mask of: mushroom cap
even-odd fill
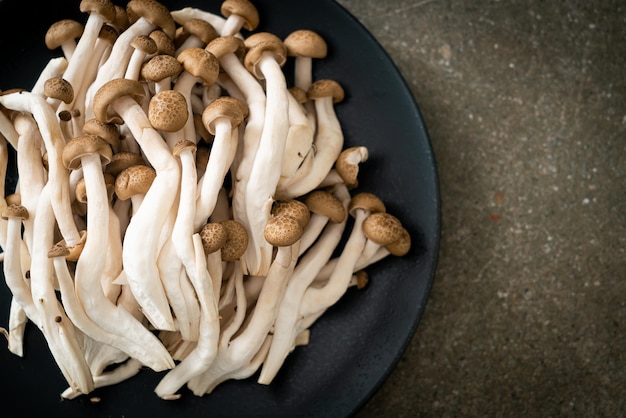
[[[250,31],[255,30],[259,23],[259,16],[258,11],[252,2],[245,0],[226,0],[222,2],[220,12],[227,18],[233,14],[242,17],[244,20],[243,28]]]
[[[258,32],[251,35],[244,40],[244,44],[248,50],[244,58],[244,65],[256,78],[261,79],[265,78],[258,65],[262,57],[266,54],[271,54],[281,68],[285,64],[287,56],[286,47],[280,38],[273,33],[265,32]]]
[[[403,227],[400,221],[394,216],[385,212],[373,212],[363,222],[363,231],[368,239],[382,246],[388,245],[398,240],[402,234]]]
[[[70,256],[70,252],[69,250],[63,241],[62,241],[53,245],[48,252],[48,258],[61,257],[66,258],[69,254]]]
[[[145,98],[146,94],[142,83],[136,80],[120,78],[109,80],[95,92],[92,105],[94,116],[103,123],[109,123],[122,124],[124,120],[114,111],[110,105],[117,99],[124,96],[129,96],[135,100],[140,105]]]
[[[269,219],[264,229],[264,236],[266,241],[271,245],[280,247],[292,245],[299,239],[300,239],[304,231],[300,220],[288,215],[280,214]]]
[[[385,247],[392,255],[397,256],[403,256],[408,253],[411,247],[411,237],[408,231],[403,227],[401,231],[400,237],[395,241],[389,244],[385,245]]]
[[[81,203],[87,203],[87,191],[84,177],[81,177],[79,181],[76,184],[74,193],[77,201]],[[107,172],[103,173],[109,199],[111,199],[114,192],[115,177],[111,174]]]
[[[151,124],[155,129],[170,132],[174,132],[182,129],[186,122],[189,114],[188,110],[187,101],[183,94],[177,90],[163,90],[153,95],[150,99],[148,110],[148,117]]]
[[[201,79],[205,85],[211,85],[215,83],[219,75],[219,62],[213,54],[203,48],[195,47],[187,48],[180,52],[176,59],[183,65],[184,70]]]
[[[246,47],[242,38],[230,35],[220,36],[212,40],[204,48],[210,52],[219,59],[223,56],[229,53],[234,53],[238,58],[242,59],[246,52]]]
[[[87,231],[83,229],[80,233],[80,240],[76,245],[69,247],[70,246],[65,247],[69,250],[69,254],[65,258],[69,261],[76,261],[78,260],[86,242],[87,236]],[[64,240],[60,242],[65,246],[66,244]]]
[[[156,42],[152,38],[147,35],[141,34],[137,35],[131,40],[130,45],[137,50],[149,55],[156,53],[157,47]]]
[[[74,98],[74,90],[71,83],[60,76],[56,76],[50,78],[45,81],[44,86],[44,94],[51,98],[58,99],[62,101],[67,104],[71,103]]]
[[[171,54],[157,54],[152,57],[143,64],[140,71],[140,75],[146,80],[156,82],[160,81],[167,77],[174,77],[181,73],[183,69],[182,64]]]
[[[304,229],[309,222],[311,213],[308,206],[302,201],[295,199],[285,199],[285,200],[274,201],[272,208],[272,215],[276,217],[281,215],[290,216],[298,221],[303,229]]]
[[[144,158],[139,154],[134,152],[124,151],[120,151],[113,154],[112,159],[108,166],[106,168],[106,172],[116,176],[125,169],[132,166],[145,164]]]
[[[182,25],[183,30],[187,35],[195,36],[199,39],[205,44],[207,44],[211,41],[219,36],[219,35],[215,28],[208,22],[202,19],[196,18],[192,18],[185,21]]]
[[[208,104],[202,113],[202,120],[203,124],[210,134],[215,135],[216,131],[215,124],[218,119],[225,118],[230,121],[232,128],[239,126],[243,121],[247,112],[248,108],[246,103],[239,99],[231,96],[220,96]]]
[[[203,139],[207,143],[212,143],[214,137],[207,129],[204,124],[202,120],[202,114],[193,113],[192,118],[193,116],[193,121],[196,135]]]
[[[95,13],[99,15],[108,23],[114,22],[116,16],[116,12],[114,4],[109,0],[81,0],[79,7],[80,11],[84,13]]]
[[[307,91],[308,98],[313,100],[320,98],[329,97],[329,96],[333,98],[333,103],[338,103],[342,101],[345,97],[345,92],[343,88],[337,81],[330,79],[321,79],[313,82]]]
[[[357,289],[362,289],[366,287],[369,281],[369,277],[368,273],[364,270],[358,270],[358,271],[354,273]]]
[[[287,49],[288,56],[298,57],[317,58],[319,59],[327,57],[327,43],[317,32],[307,29],[300,29],[292,32],[284,39],[284,43]]]
[[[115,193],[119,199],[126,200],[135,195],[143,195],[147,193],[153,182],[156,176],[156,172],[152,167],[142,164],[129,167],[121,171],[117,176],[115,180]]]
[[[338,223],[344,221],[347,216],[347,210],[339,198],[332,193],[324,190],[314,190],[305,196],[304,202],[308,207],[311,212],[319,214],[328,217],[330,222]]]
[[[16,192],[17,193],[12,193],[7,195],[5,198],[6,204],[10,206],[10,205],[15,204],[21,204],[21,194]]]
[[[81,23],[73,19],[62,19],[51,24],[45,35],[45,44],[48,49],[53,50],[59,47],[68,40],[80,38],[84,31],[84,25]]]
[[[182,139],[184,140],[182,140],[178,141],[174,146],[172,152],[173,155],[177,157],[184,151],[188,150],[192,152],[193,153],[196,151],[197,147],[195,143],[191,141]]]
[[[24,220],[29,220],[29,213],[27,209],[22,205],[18,203],[11,203],[2,211],[1,215],[2,219],[6,220],[10,218],[18,218]]]
[[[209,222],[202,227],[199,233],[205,254],[209,254],[221,249],[225,244],[228,238],[228,230],[222,223],[216,222]]]
[[[166,34],[160,29],[156,29],[149,34],[150,38],[154,40],[157,46],[157,54],[174,55],[176,50],[173,39]]]
[[[299,87],[295,86],[291,86],[288,90],[296,100],[298,103],[303,104],[307,102],[308,100],[307,94],[305,90]]]
[[[344,149],[339,155],[335,163],[335,169],[348,188],[354,188],[358,186],[359,163],[367,161],[369,155],[367,147],[363,146],[355,146]]]
[[[97,135],[88,134],[84,134],[73,138],[67,142],[63,149],[62,154],[63,163],[66,168],[74,170],[80,168],[82,164],[81,159],[84,156],[90,155],[95,153],[99,154],[101,163],[104,167],[111,162],[112,156],[112,151],[111,147],[104,139]]]
[[[120,147],[120,130],[118,125],[111,123],[103,123],[99,120],[95,118],[91,118],[83,124],[83,133],[88,134],[97,135],[104,139],[111,147],[114,153],[118,152]]]
[[[165,32],[169,37],[173,39],[176,31],[176,24],[168,8],[161,3],[155,0],[130,0],[126,6],[126,11],[128,15],[129,21],[132,24],[141,17],[145,18]]]
[[[348,212],[354,216],[355,210],[360,209],[370,212],[386,212],[386,208],[383,201],[379,197],[372,193],[368,192],[361,192],[354,195],[351,199],[348,206]]]
[[[100,29],[98,36],[98,38],[108,42],[112,46],[118,38],[119,34],[118,30],[113,26],[108,24],[104,24]]]
[[[130,24],[128,14],[125,7],[117,4],[113,7],[115,7],[115,17],[111,24],[118,32],[122,32],[128,28]]]
[[[236,220],[229,219],[220,222],[225,228],[228,234],[226,241],[222,247],[221,252],[221,257],[223,261],[234,261],[239,259],[245,252],[249,241],[249,236],[244,226]]]

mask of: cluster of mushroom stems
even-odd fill
[[[2,329],[14,354],[24,356],[24,329],[30,321],[41,331],[68,385],[61,396],[70,399],[128,379],[145,367],[164,374],[154,391],[162,399],[177,399],[185,386],[198,397],[209,393],[224,380],[248,378],[258,372],[257,382],[269,385],[295,347],[308,344],[312,324],[352,286],[362,288],[368,280],[364,268],[390,255],[403,256],[410,250],[410,233],[373,192],[357,192],[359,167],[369,157],[366,146],[346,147],[335,105],[344,100],[344,88],[334,79],[314,79],[313,60],[326,58],[327,42],[313,30],[299,28],[283,39],[269,32],[258,31],[259,11],[247,0],[225,0],[218,14],[192,7],[173,10],[154,0],[130,0],[124,8],[105,0],[82,0],[80,10],[88,16],[83,23],[68,18],[51,25],[44,41],[49,49],[63,52],[49,61],[31,88],[11,88],[0,92],[0,173],[6,182],[8,154],[15,150],[18,180],[15,192],[1,198],[0,234],[4,275],[12,296],[8,329]],[[293,80],[286,79],[286,65],[293,65]]]

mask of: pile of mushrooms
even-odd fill
[[[14,193],[1,197],[0,242],[5,280],[12,296],[8,329],[2,329],[12,353],[24,356],[23,335],[29,321],[41,331],[68,385],[61,396],[70,399],[128,379],[145,367],[164,374],[154,392],[163,399],[178,399],[184,386],[200,397],[228,379],[245,379],[257,373],[259,384],[270,384],[293,349],[308,343],[312,324],[352,286],[362,288],[367,282],[366,267],[390,255],[401,256],[409,252],[411,237],[398,219],[387,212],[381,199],[370,192],[357,192],[359,167],[369,156],[365,146],[345,147],[341,125],[334,107],[344,99],[343,87],[334,79],[314,79],[313,62],[326,56],[327,44],[318,33],[303,28],[282,39],[271,33],[256,31],[260,19],[256,8],[247,0],[225,0],[219,15],[191,7],[171,11],[155,0],[130,0],[125,8],[104,0],[82,0],[79,8],[87,16],[83,23],[67,19],[52,25],[45,38],[47,47],[60,53],[48,62],[31,89],[10,88],[0,92],[0,173],[5,181],[9,152],[15,151],[19,179]],[[293,65],[293,80],[286,79],[285,65]]]

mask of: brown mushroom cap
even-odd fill
[[[112,159],[108,166],[106,168],[106,172],[116,176],[125,169],[132,166],[146,164],[142,156],[134,152],[124,151],[120,151],[113,154]]]
[[[265,240],[271,245],[280,247],[292,245],[299,239],[300,239],[304,231],[300,220],[288,215],[281,214],[273,217],[267,222],[264,231]]]
[[[157,46],[155,41],[147,35],[138,34],[132,39],[130,43],[132,47],[148,55],[154,54],[157,50]]]
[[[343,88],[337,81],[330,79],[321,79],[313,82],[307,91],[307,95],[309,99],[316,99],[320,98],[329,97],[329,96],[333,98],[333,103],[337,103],[342,102],[345,96],[345,92]]]
[[[186,122],[189,114],[186,99],[182,93],[176,90],[162,90],[151,97],[148,109],[148,117],[151,124],[155,129],[162,130],[168,132],[174,132],[182,129]]]
[[[348,208],[348,212],[352,215],[354,215],[356,209],[363,209],[369,212],[386,212],[386,208],[383,201],[379,197],[372,193],[368,192],[361,192],[354,195],[351,199]]]
[[[103,123],[99,120],[95,118],[91,118],[84,123],[83,128],[83,133],[88,134],[97,135],[104,139],[112,148],[113,152],[117,152],[120,147],[120,130],[118,125],[110,123]]]
[[[355,278],[357,289],[362,289],[366,287],[369,281],[369,277],[368,273],[364,270],[360,270],[356,272],[355,273]]]
[[[244,44],[248,50],[244,58],[244,64],[248,70],[258,79],[264,79],[263,74],[258,67],[258,63],[265,54],[271,54],[279,65],[282,66],[286,63],[287,54],[286,47],[280,38],[273,33],[265,32],[258,32],[251,35],[244,40]]]
[[[84,25],[76,20],[70,19],[63,19],[53,23],[46,32],[45,37],[45,44],[48,49],[53,50],[59,47],[68,40],[75,39],[75,40],[81,37],[84,31]]]
[[[290,56],[298,57],[317,58],[319,59],[327,57],[327,43],[318,33],[312,30],[305,29],[301,29],[292,32],[284,39],[284,43],[287,49],[287,54]]]
[[[62,157],[64,165],[67,169],[77,169],[82,166],[81,159],[84,156],[96,153],[100,155],[101,164],[104,166],[110,163],[112,156],[112,150],[110,145],[102,138],[96,135],[88,134],[84,134],[69,140],[63,148]]]
[[[229,53],[233,53],[241,59],[245,56],[246,48],[243,39],[235,36],[229,35],[224,36],[220,36],[212,40],[206,45],[205,49],[213,54],[218,59],[225,55]]]
[[[161,3],[155,0],[131,0],[126,4],[126,9],[130,23],[132,24],[141,17],[146,19],[161,29],[166,34],[173,39],[176,31],[176,24],[168,8]]]
[[[223,1],[220,9],[223,16],[227,18],[232,14],[238,15],[243,18],[245,22],[243,26],[244,29],[251,31],[256,29],[259,23],[259,16],[258,11],[252,2],[245,0],[226,0]]]
[[[295,86],[291,86],[288,90],[296,100],[298,103],[303,104],[307,102],[308,100],[307,94],[305,90],[299,87]]]
[[[130,24],[128,15],[124,7],[116,4],[115,7],[115,17],[111,24],[118,32],[121,32],[128,28]]]
[[[52,77],[46,80],[44,84],[44,94],[48,97],[60,100],[67,104],[71,103],[74,98],[74,90],[70,82],[62,78],[62,76],[55,76],[57,77]]]
[[[117,99],[124,96],[129,96],[135,100],[140,105],[145,98],[146,93],[141,82],[131,79],[117,78],[107,82],[98,89],[95,94],[93,100],[93,113],[97,119],[104,123],[109,123],[122,124],[124,120],[109,106]]]
[[[84,13],[96,13],[102,17],[108,24],[114,21],[116,17],[116,12],[115,5],[109,0],[81,0],[79,7],[80,11]]]
[[[274,217],[283,215],[292,217],[298,221],[303,229],[304,229],[309,222],[311,213],[308,206],[304,203],[296,199],[285,199],[285,200],[274,201],[272,208],[272,214]]]
[[[354,188],[358,186],[359,163],[366,161],[369,155],[367,147],[361,146],[355,146],[344,149],[339,155],[335,163],[335,169],[346,185],[350,188]]]
[[[384,246],[388,245],[398,240],[402,234],[403,227],[400,221],[394,216],[385,212],[374,212],[365,219],[363,223],[363,231],[367,238],[379,245]]]
[[[98,36],[98,38],[102,39],[106,41],[112,46],[118,38],[119,34],[118,30],[114,27],[113,26],[108,24],[104,24],[100,29]]]
[[[206,106],[202,114],[202,122],[210,134],[216,135],[215,124],[218,119],[224,118],[228,119],[231,123],[232,128],[239,126],[243,121],[248,108],[246,103],[239,99],[231,96],[220,96]]]
[[[338,223],[343,221],[347,218],[347,213],[346,209],[339,198],[332,193],[324,190],[315,190],[311,192],[304,198],[304,202],[308,207],[311,212],[319,214],[328,217],[330,222]]]
[[[51,247],[48,253],[48,258],[61,257],[66,258],[70,253],[69,249],[67,247],[64,242],[58,242]]]
[[[195,143],[191,141],[187,140],[179,140],[174,146],[172,152],[173,155],[177,157],[184,151],[188,150],[194,152],[196,151],[197,147]]]
[[[159,29],[152,31],[149,35],[155,42],[157,46],[157,54],[163,54],[173,56],[176,50],[173,39],[167,35],[166,35],[162,30]]]
[[[393,242],[389,244],[385,245],[385,247],[392,255],[397,256],[403,256],[408,253],[411,247],[411,237],[409,233],[406,228],[402,228],[401,235],[400,233],[400,238]]]
[[[211,24],[204,20],[197,18],[192,18],[185,21],[182,25],[183,30],[186,34],[194,36],[201,40],[204,44],[208,44],[211,41],[219,36],[219,35],[215,28]]]
[[[10,193],[12,194],[8,194],[5,198],[6,204],[10,206],[10,205],[15,204],[21,204],[21,194],[19,193]]]
[[[171,54],[157,54],[145,62],[142,66],[140,73],[141,77],[149,81],[158,82],[167,77],[176,77],[183,69],[182,64]]]
[[[216,222],[209,222],[202,227],[199,233],[201,238],[203,247],[205,254],[209,254],[221,249],[225,244],[228,238],[228,230],[222,223]]]
[[[70,253],[65,256],[68,261],[76,261],[78,260],[86,242],[87,236],[87,231],[83,229],[80,233],[80,241],[72,247],[67,247]],[[61,244],[65,246],[67,244],[62,239]]]
[[[81,203],[87,203],[87,194],[85,180],[83,176],[76,184],[74,192],[76,200]]]
[[[24,220],[29,220],[29,213],[27,209],[22,205],[18,203],[11,203],[2,211],[1,215],[2,219],[6,220],[10,218],[18,218]]]
[[[194,47],[190,48],[187,48],[180,52],[176,59],[183,65],[184,70],[201,79],[205,85],[212,85],[217,81],[219,74],[219,63],[216,57],[211,53],[203,48]]]
[[[152,168],[144,164],[140,164],[126,168],[118,174],[115,180],[115,193],[119,199],[126,200],[135,195],[142,195],[147,193],[153,182],[156,176],[156,171]]]
[[[243,255],[246,250],[249,240],[248,234],[244,226],[236,220],[229,219],[220,222],[225,228],[228,234],[228,237],[221,250],[221,257],[223,261],[234,261],[239,259]]]

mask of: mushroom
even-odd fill
[[[355,189],[358,185],[359,165],[367,160],[369,156],[369,152],[366,146],[353,146],[342,150],[337,159],[333,168],[319,186],[320,187],[328,187],[341,182],[345,183],[349,189]]]
[[[287,51],[288,56],[294,57],[294,85],[297,87],[307,91],[313,82],[313,74],[312,67],[314,59],[321,59],[326,57],[328,51],[327,44],[323,37],[315,31],[308,29],[299,29],[288,34],[284,41]]]
[[[324,229],[315,242],[299,260],[287,285],[284,296],[281,301],[274,325],[272,342],[257,382],[268,385],[274,378],[288,354],[292,351],[299,331],[298,325],[300,305],[305,293],[319,271],[329,260],[342,238],[347,222],[346,212],[350,201],[350,194],[345,186],[340,186],[335,189],[332,199],[326,195],[327,192],[314,192],[305,200],[312,211],[311,219],[308,225],[319,223],[317,219],[323,219],[322,208],[326,206],[327,213],[336,212],[326,225]],[[339,201],[344,213],[344,217],[339,217],[341,210],[337,211],[335,198]],[[303,238],[306,234],[306,228]]]
[[[200,8],[187,6],[180,9],[171,11],[171,15],[175,22],[181,26],[188,20],[197,18],[205,21],[212,25],[221,36],[226,19],[223,16]]]
[[[142,307],[147,318],[159,329],[174,329],[174,324],[156,265],[160,233],[175,201],[180,178],[180,168],[160,134],[151,125],[146,114],[137,100],[143,100],[144,90],[140,82],[126,79],[115,79],[103,85],[94,96],[94,114],[100,120],[107,123],[114,121],[124,121],[135,137],[147,160],[156,172],[156,178],[147,193],[135,216],[130,219],[124,238],[123,258],[125,273],[133,293]]]
[[[131,45],[134,49],[130,57],[124,77],[125,78],[138,80],[143,63],[150,57],[157,52],[157,46],[155,41],[147,35],[140,34],[135,36],[131,41]]]
[[[181,26],[184,33],[187,35],[184,41],[175,51],[174,55],[178,56],[183,50],[194,47],[203,48],[212,40],[219,36],[214,27],[209,23],[204,20],[196,18],[186,20]]]
[[[245,42],[249,48],[244,61],[246,68],[258,78],[265,81],[266,99],[266,108],[264,124],[257,151],[252,164],[245,191],[245,222],[250,234],[250,244],[242,260],[243,271],[253,275],[266,275],[269,269],[272,253],[272,248],[263,237],[263,231],[270,216],[270,212],[279,179],[283,156],[289,128],[288,115],[288,94],[285,77],[281,69],[286,60],[286,50],[281,40],[276,36],[267,32],[259,32],[248,37]]]
[[[163,30],[159,29],[154,29],[149,35],[155,42],[157,46],[157,55],[163,54],[167,55],[174,56],[176,52],[175,46],[173,41]]]
[[[309,248],[317,238],[328,222],[339,223],[345,220],[347,213],[345,206],[339,197],[327,190],[315,190],[304,197],[304,202],[311,213],[311,218],[304,232],[301,240],[300,251],[301,254]]]
[[[180,74],[183,69],[182,65],[174,56],[167,54],[157,54],[144,63],[141,69],[141,76],[149,82],[154,83],[154,92],[155,94],[163,90],[170,90],[172,87],[172,81]]]
[[[223,96],[210,103],[202,113],[202,121],[204,126],[214,137],[210,154],[199,188],[196,203],[196,214],[194,218],[193,225],[196,231],[205,223],[211,215],[215,207],[219,193],[234,157],[237,149],[238,133],[237,128],[244,120],[248,113],[247,103],[233,97]]]
[[[226,17],[226,20],[220,34],[223,36],[234,35],[242,28],[251,31],[255,30],[259,23],[259,18],[258,11],[252,2],[245,0],[226,0],[222,2],[220,10],[222,14]]]
[[[210,392],[218,383],[239,373],[245,368],[247,375],[252,360],[262,347],[275,320],[289,278],[296,264],[299,243],[303,230],[304,219],[298,219],[287,214],[278,214],[270,219],[264,229],[264,236],[270,245],[277,247],[277,251],[266,276],[263,281],[263,286],[256,302],[254,310],[250,312],[245,324],[229,342],[223,341],[218,350],[217,356],[207,371],[190,381],[188,385],[194,394],[198,395]]]
[[[73,19],[61,19],[61,20],[54,22],[48,29],[45,35],[45,44],[48,49],[53,50],[61,48],[65,58],[69,61],[76,48],[77,41],[83,33],[85,25]]]

